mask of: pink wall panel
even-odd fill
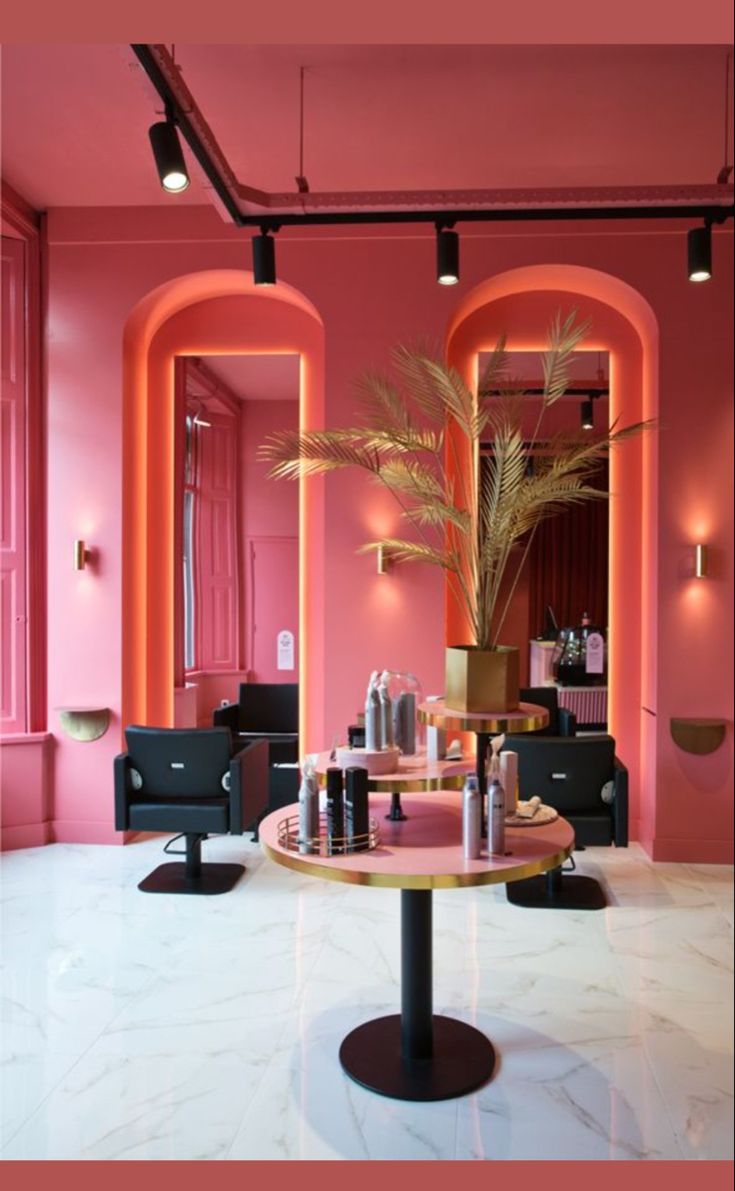
[[[2,236],[1,288],[0,305],[2,388],[0,394],[0,731],[10,733],[24,732],[27,728],[27,624],[26,573],[26,427],[27,413],[25,247],[24,241]]]
[[[642,294],[655,312],[661,333],[661,403],[658,567],[652,579],[660,632],[654,708],[659,764],[650,847],[690,858],[726,859],[731,821],[731,742],[711,759],[683,758],[667,736],[670,715],[709,714],[732,718],[731,678],[726,660],[732,596],[731,518],[732,380],[730,357],[732,234],[715,231],[715,278],[708,286],[690,286],[685,279],[685,235],[648,225],[642,230],[585,226],[584,235],[558,226],[552,233],[539,226],[530,234],[475,228],[462,235],[462,284],[453,291],[434,284],[432,235],[302,238],[281,233],[278,248],[279,276],[309,296],[324,320],[326,340],[326,425],[348,424],[356,415],[352,381],[361,368],[386,364],[390,346],[428,333],[440,339],[461,297],[481,281],[505,270],[546,262],[585,266],[618,276]],[[133,307],[153,288],[187,271],[242,267],[242,237],[206,211],[177,212],[167,221],[138,212],[127,233],[110,210],[50,213],[49,472],[50,661],[49,705],[100,701],[118,711],[121,705],[121,346],[124,323]],[[389,498],[362,477],[338,473],[326,482],[325,558],[313,584],[324,584],[324,738],[345,727],[362,701],[367,674],[377,666],[415,670],[427,691],[442,691],[444,594],[440,576],[424,567],[399,567],[387,576],[376,575],[374,560],[354,553],[367,536],[396,531],[399,519]],[[66,823],[112,823],[112,759],[118,743],[114,730],[92,746],[59,740],[55,816]],[[683,573],[691,543],[705,533],[713,552],[713,577],[693,590]],[[79,535],[99,548],[99,567],[75,575],[69,563],[70,542]]]
[[[53,837],[52,827],[53,805],[53,737],[43,732],[3,737],[0,747],[0,847],[4,850],[38,846],[49,842]]]

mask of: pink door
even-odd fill
[[[248,545],[249,571],[249,616],[250,668],[252,681],[270,683],[298,681],[298,539],[293,537],[250,538]]]

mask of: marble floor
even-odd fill
[[[61,845],[6,854],[2,859],[2,1158],[7,1159],[502,1159],[601,1160],[722,1159],[732,1157],[732,869],[714,866],[651,864],[639,847],[578,853],[578,868],[605,881],[612,905],[600,914],[525,910],[508,905],[502,888],[443,892],[435,896],[435,1008],[473,1022],[493,1038],[501,1058],[494,1079],[484,1090],[457,1101],[411,1105],[369,1094],[343,1076],[336,1055],[343,1034],[360,1022],[398,1007],[399,897],[397,891],[353,888],[297,876],[271,863],[246,839],[221,838],[204,845],[210,859],[243,859],[248,874],[230,895],[212,898],[145,896],[135,883],[161,860],[161,839],[146,839],[125,848]]]

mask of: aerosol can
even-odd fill
[[[463,852],[465,859],[479,859],[481,852],[481,799],[477,779],[474,775],[469,775],[464,783],[462,798],[462,826]]]
[[[492,855],[505,855],[505,792],[501,782],[496,778],[492,779],[488,792],[488,842],[489,850]]]
[[[314,764],[311,759],[306,759],[302,766],[302,778],[298,796],[299,810],[299,853],[307,855],[319,850],[318,842],[319,832],[319,789]]]

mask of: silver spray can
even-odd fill
[[[299,810],[299,851],[302,855],[318,852],[319,822],[319,790],[317,778],[312,761],[305,761],[302,770],[302,778],[298,796]]]
[[[463,852],[465,859],[479,859],[481,852],[481,799],[477,779],[474,775],[469,775],[465,782],[462,794],[462,826]]]
[[[365,707],[365,747],[367,751],[378,751],[383,748],[381,707],[378,689],[378,674],[375,670],[372,675],[368,689]]]
[[[488,790],[489,850],[492,855],[505,855],[505,793],[502,785],[497,779],[493,779]]]
[[[378,689],[380,703],[382,744],[383,748],[393,747],[394,743],[393,704],[389,693],[388,686],[391,674],[387,671],[383,671]]]

